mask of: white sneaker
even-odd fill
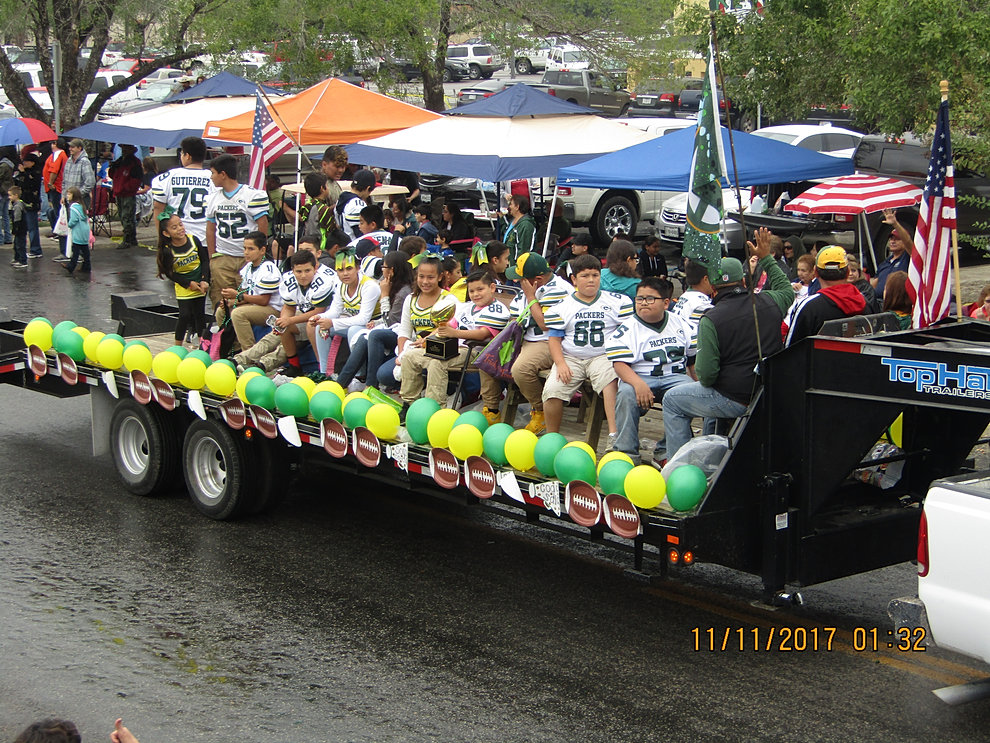
[[[348,386],[347,390],[349,393],[362,391],[366,388],[366,384],[355,378]]]
[[[607,434],[606,451],[613,451],[617,437],[617,432],[611,432]]]

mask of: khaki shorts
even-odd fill
[[[604,355],[590,359],[579,359],[565,355],[564,357],[572,375],[570,383],[564,384],[558,378],[556,364],[552,367],[543,390],[542,398],[544,402],[550,399],[560,399],[568,402],[581,386],[585,380],[589,380],[594,390],[599,393],[610,383],[617,379],[612,363]]]

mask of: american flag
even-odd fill
[[[927,179],[923,194],[909,271],[909,286],[916,296],[913,315],[913,325],[917,328],[924,328],[947,316],[950,302],[951,250],[952,231],[956,228],[956,211],[953,168],[951,152],[948,101],[942,101],[938,112]]]
[[[265,169],[280,156],[292,148],[293,143],[275,123],[265,107],[260,94],[256,93],[256,110],[252,136],[252,148],[249,171],[248,185],[253,188],[264,189]]]

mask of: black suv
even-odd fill
[[[857,172],[875,174],[897,178],[924,189],[930,158],[930,147],[917,143],[906,143],[890,142],[881,137],[867,135],[860,143],[854,155],[854,163]],[[954,176],[957,199],[957,229],[960,234],[985,234],[988,230],[977,227],[977,223],[990,222],[990,210],[958,202],[958,196],[973,195],[990,199],[990,178],[982,174],[956,165]]]

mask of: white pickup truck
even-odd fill
[[[955,476],[933,482],[925,499],[919,530],[918,555],[918,596],[895,599],[889,603],[888,612],[900,637],[907,635],[914,641],[931,643],[990,664],[990,532],[990,470],[978,473]],[[956,703],[990,694],[987,684],[981,684],[978,690],[969,685],[935,691],[945,702]]]

